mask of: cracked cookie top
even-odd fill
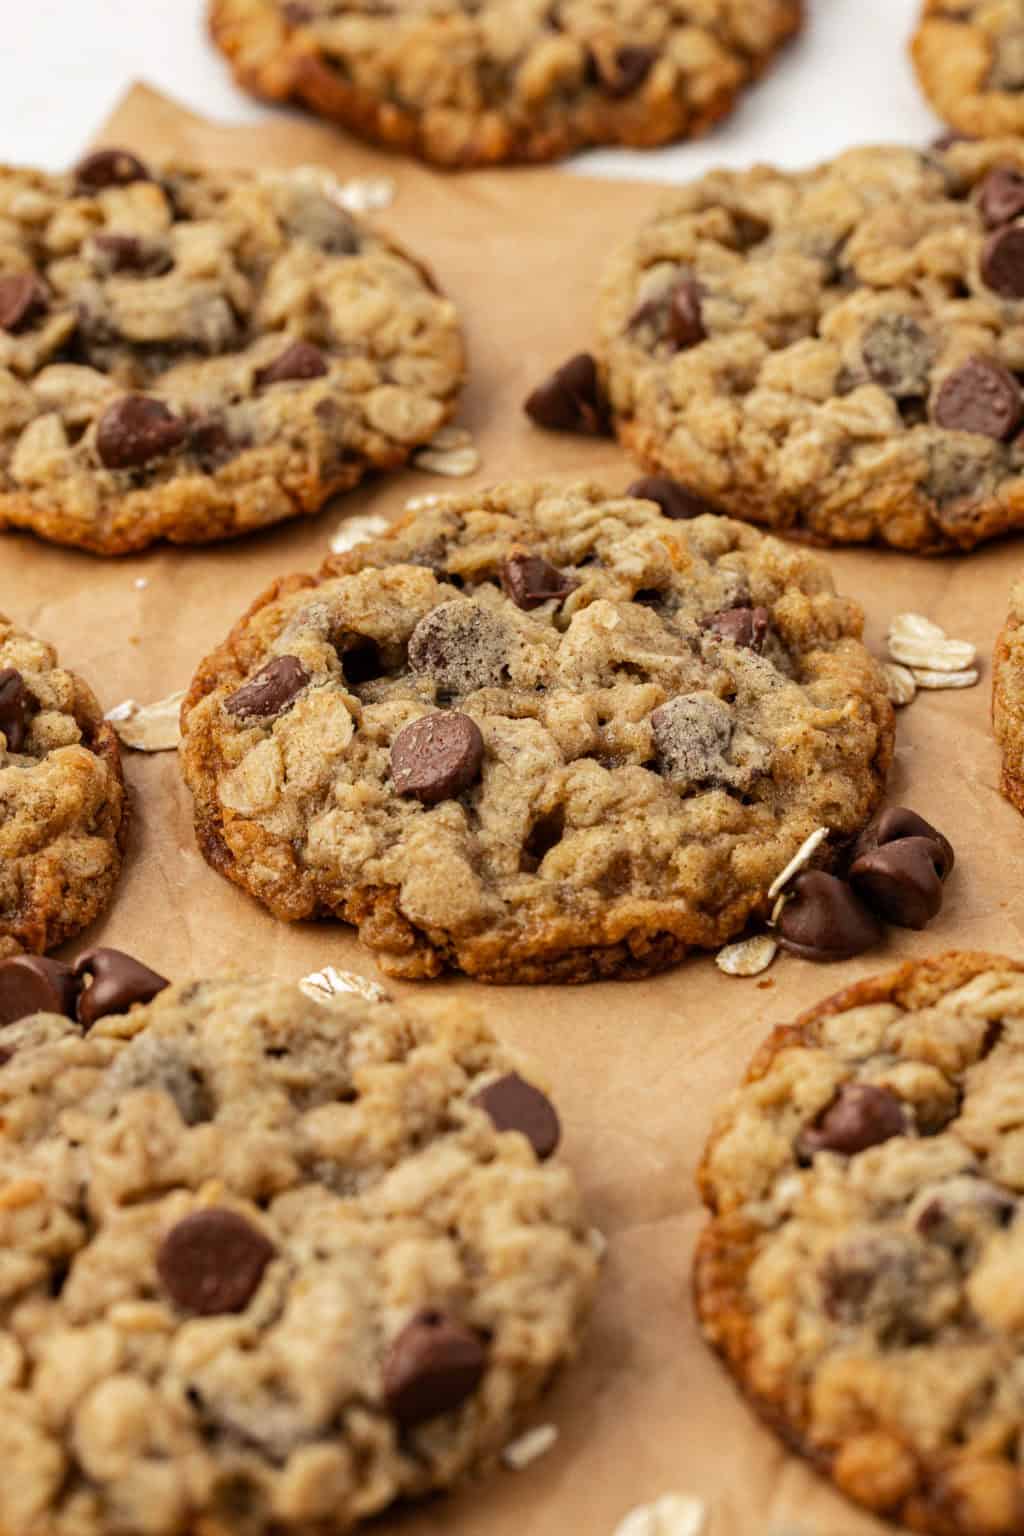
[[[386,970],[418,977],[452,966],[486,980],[537,981],[645,974],[674,962],[691,946],[717,946],[768,905],[767,888],[812,831],[824,824],[841,840],[862,826],[881,796],[891,752],[893,715],[876,665],[860,642],[861,611],[835,591],[821,561],[724,518],[671,521],[652,502],[609,496],[596,486],[519,483],[437,500],[381,539],[329,560],[317,576],[286,578],[260,597],[223,646],[201,665],[183,710],[183,766],[194,797],[198,840],[208,860],[286,920],[331,914],[355,924]]]
[[[1020,1107],[1024,1093],[1024,973],[1019,963],[987,955],[949,953],[855,985],[774,1034],[754,1060],[744,1085],[720,1115],[704,1157],[700,1182],[713,1218],[697,1249],[696,1294],[704,1331],[768,1422],[830,1475],[844,1493],[882,1515],[938,1536],[1008,1535],[1019,1530],[1024,1486],[1018,1459],[1024,1412],[1019,1272],[1024,1244],[1024,1159]]]
[[[35,1014],[2,1031],[0,1185],[0,1437],[7,1474],[0,1488],[0,1525],[23,1536],[90,1536],[117,1529],[181,1536],[195,1530],[346,1532],[396,1499],[444,1488],[503,1448],[523,1412],[578,1343],[596,1274],[573,1176],[530,1138],[529,1107],[554,1111],[477,1018],[455,1009],[433,1020],[353,997],[314,1002],[284,983],[234,980],[171,986],[148,1005],[102,1019],[88,1031],[57,1015]]]
[[[109,904],[121,866],[128,814],[117,740],[90,688],[79,677],[59,666],[55,650],[0,616],[0,961],[23,951],[45,953],[87,926]]]
[[[730,110],[738,93],[762,71],[801,21],[802,0],[412,0],[211,0],[210,23],[213,36],[244,86],[271,99],[296,99],[357,131],[449,167],[517,160],[549,160],[590,144],[621,143],[643,147],[703,132]]]
[[[27,527],[57,542],[115,555],[156,541],[201,542],[240,534],[319,509],[330,494],[353,486],[367,469],[396,466],[449,416],[463,375],[463,347],[454,309],[415,261],[346,212],[316,176],[149,167],[122,149],[96,151],[66,176],[0,167],[0,526]]]
[[[853,150],[807,173],[785,173],[763,166],[744,173],[715,172],[675,194],[612,261],[604,287],[600,319],[602,355],[618,433],[639,458],[672,474],[714,506],[735,515],[832,543],[877,541],[916,552],[966,548],[1024,524],[1024,345],[1024,156],[1018,140],[955,144],[925,153],[897,147]]]

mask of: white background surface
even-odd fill
[[[3,38],[0,48],[0,160],[57,168],[69,162],[130,81],[144,79],[202,114],[227,121],[256,121],[264,110],[236,90],[203,31],[204,0],[0,0]],[[757,158],[788,166],[810,163],[856,142],[889,140],[923,142],[940,130],[917,90],[905,49],[920,0],[806,0],[810,15],[806,34],[762,85],[751,92],[737,114],[706,141],[649,153],[605,152],[587,156],[575,163],[596,173],[684,180],[713,164],[743,165]]]

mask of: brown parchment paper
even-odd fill
[[[699,1495],[710,1505],[709,1536],[876,1536],[887,1527],[858,1513],[761,1429],[699,1339],[689,1294],[689,1261],[703,1217],[694,1192],[694,1170],[713,1111],[769,1028],[849,982],[913,956],[956,946],[1023,954],[1024,823],[998,793],[999,764],[989,725],[991,651],[1024,546],[1010,541],[967,557],[927,561],[869,550],[828,555],[840,588],[858,598],[868,612],[867,641],[880,653],[889,616],[913,608],[981,648],[983,679],[976,689],[922,695],[901,715],[890,798],[934,819],[954,841],[959,860],[940,917],[923,935],[894,930],[885,949],[842,965],[818,966],[784,956],[758,981],[727,978],[702,956],[653,981],[568,988],[485,988],[460,980],[390,987],[403,996],[458,992],[482,1005],[498,1033],[540,1060],[567,1126],[565,1148],[586,1189],[592,1220],[610,1239],[600,1302],[586,1351],[533,1416],[561,1431],[555,1449],[522,1473],[502,1470],[447,1500],[384,1519],[373,1529],[410,1536],[609,1536],[628,1509],[670,1490]],[[447,178],[374,152],[321,126],[282,115],[268,126],[229,129],[204,123],[144,88],[134,89],[98,137],[149,154],[264,167],[320,162],[344,176],[386,173],[398,183],[397,201],[378,219],[427,259],[461,309],[469,336],[472,374],[460,420],[473,429],[484,458],[476,483],[512,476],[592,474],[621,490],[636,473],[616,445],[541,433],[524,421],[520,401],[549,368],[590,342],[597,280],[608,248],[662,196],[658,186],[586,180],[555,171],[501,171]],[[61,550],[24,535],[0,536],[0,610],[55,643],[110,707],[129,697],[149,703],[187,685],[196,664],[272,578],[317,567],[343,514],[399,511],[409,496],[474,484],[407,472],[354,492],[316,519],[208,550],[164,549],[119,561]],[[174,979],[241,969],[296,979],[326,964],[377,974],[348,929],[325,924],[285,927],[209,870],[197,853],[175,755],[125,754],[135,813],[128,862],[114,907],[83,940],[123,946]]]

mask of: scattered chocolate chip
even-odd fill
[[[517,553],[510,556],[503,564],[500,575],[502,589],[520,609],[531,610],[550,600],[562,601],[579,585],[575,579],[565,574],[540,556]]]
[[[657,49],[634,45],[628,45],[619,48],[608,62],[595,57],[597,74],[607,94],[615,98],[622,98],[633,93],[644,83],[658,56]]]
[[[867,328],[862,339],[861,350],[865,365],[872,379],[895,398],[902,399],[925,396],[928,392],[930,371],[935,355],[933,343],[915,320],[904,313],[879,316]]]
[[[747,648],[758,654],[762,652],[770,625],[771,615],[764,607],[741,606],[732,609],[722,610],[702,620],[701,627],[741,648]]]
[[[906,838],[926,838],[931,840],[939,850],[938,858],[940,878],[945,880],[954,867],[955,857],[952,845],[933,825],[907,807],[889,807],[882,811],[862,832],[855,843],[852,855],[853,861],[881,846]]]
[[[716,510],[701,497],[677,481],[666,476],[646,476],[632,483],[625,492],[625,496],[654,502],[659,507],[663,515],[674,520],[688,520]]]
[[[112,233],[102,233],[95,236],[93,245],[107,270],[111,272],[133,272],[150,276],[162,275],[171,269],[173,261],[169,251],[163,246],[144,241],[134,236]]]
[[[978,195],[978,206],[984,221],[989,228],[996,228],[1011,222],[1024,213],[1024,176],[1015,168],[1008,166],[999,166],[989,172],[982,183]]]
[[[97,428],[97,450],[104,467],[119,470],[138,467],[171,453],[186,441],[187,425],[160,401],[141,395],[123,396],[107,408],[100,417]]]
[[[255,381],[259,388],[287,381],[306,381],[325,376],[328,371],[327,363],[320,349],[308,341],[297,340],[286,348],[271,364],[257,371]]]
[[[938,913],[942,904],[942,857],[938,845],[929,838],[909,837],[890,842],[858,858],[850,867],[849,880],[863,901],[890,924],[920,930]]]
[[[141,181],[148,181],[152,179],[148,170],[142,161],[127,151],[115,147],[97,151],[87,156],[75,167],[74,174],[77,190],[92,193],[116,186],[122,186]]]
[[[473,1102],[486,1112],[498,1131],[517,1131],[522,1133],[530,1143],[538,1159],[545,1160],[555,1152],[561,1138],[561,1128],[558,1115],[550,1101],[541,1091],[515,1073],[510,1073],[489,1084],[475,1095]]]
[[[576,355],[558,369],[529,395],[524,406],[527,415],[539,426],[549,430],[596,436],[607,436],[610,431],[608,408],[603,396],[596,364],[591,354],[582,353]]]
[[[701,291],[695,279],[686,277],[674,287],[670,298],[668,312],[668,336],[678,350],[689,349],[706,339],[706,331],[702,320]]]
[[[49,294],[45,285],[35,273],[23,272],[0,277],[0,329],[14,334],[25,329],[46,312],[49,304]]]
[[[484,756],[484,742],[478,726],[469,716],[456,712],[428,714],[402,728],[394,740],[391,750],[391,772],[397,794],[414,796],[424,804],[433,804],[456,796],[478,780]]]
[[[906,1132],[907,1120],[902,1101],[888,1089],[871,1084],[852,1082],[842,1086],[833,1101],[815,1121],[804,1127],[797,1138],[796,1151],[801,1160],[809,1160],[819,1151],[832,1151],[849,1157]]]
[[[81,982],[90,977],[77,998],[77,1020],[88,1030],[102,1017],[127,1013],[134,1005],[148,1003],[170,984],[168,980],[130,956],[115,949],[99,947],[87,951],[79,957],[74,967],[74,974]]]
[[[75,1018],[75,1004],[80,986],[71,967],[53,959],[31,955],[19,955],[0,964],[0,1027],[5,1027],[36,1013],[60,1014],[70,1019]]]
[[[268,719],[277,716],[290,706],[309,682],[309,676],[301,662],[295,656],[285,655],[272,659],[249,681],[223,701],[226,712],[242,719]]]
[[[980,261],[981,276],[986,285],[1001,296],[1016,299],[1024,297],[1024,226],[1013,224],[998,230],[990,235],[983,246]]]
[[[477,1389],[485,1374],[486,1354],[481,1337],[443,1312],[427,1310],[414,1316],[392,1343],[383,1364],[383,1396],[389,1414],[403,1428],[410,1429],[456,1409]]]
[[[19,752],[24,744],[27,733],[30,704],[30,697],[21,673],[13,668],[2,668],[0,672],[0,733],[4,736],[8,752]]]
[[[458,696],[486,687],[499,685],[506,673],[510,640],[509,630],[504,620],[470,600],[458,598],[441,604],[423,617],[413,630],[408,643],[408,661],[414,671],[429,676],[443,693]]]
[[[931,414],[936,424],[947,429],[975,433],[999,440],[1009,437],[1019,424],[1022,414],[1021,391],[1016,379],[1000,362],[977,354],[946,377],[936,395]]]
[[[156,1267],[164,1288],[179,1308],[204,1316],[242,1312],[258,1289],[265,1270],[276,1251],[266,1236],[237,1213],[227,1208],[213,1207],[196,1211],[168,1230],[157,1253]]]
[[[810,869],[798,876],[790,888],[790,895],[784,906],[777,925],[779,941],[789,951],[807,959],[819,961],[846,958],[862,953],[880,943],[884,935],[882,924],[860,900],[849,884],[824,871]]]

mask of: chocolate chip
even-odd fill
[[[97,450],[104,467],[114,470],[135,468],[167,455],[182,445],[187,435],[187,425],[160,401],[141,395],[123,396],[107,408],[100,417],[97,428]]]
[[[989,172],[982,183],[978,195],[978,207],[984,221],[989,228],[995,228],[1009,223],[1024,213],[1024,176],[1015,167],[1001,166]]]
[[[100,1018],[128,1012],[134,1004],[146,1004],[170,985],[169,981],[130,956],[116,949],[97,947],[82,954],[75,963],[74,974],[81,981],[91,976],[78,996],[77,1019],[86,1029],[91,1028]]]
[[[907,807],[889,807],[880,813],[860,834],[855,844],[851,857],[851,862],[881,846],[906,838],[926,838],[931,840],[938,850],[938,865],[940,878],[945,880],[954,867],[955,859],[953,847],[940,831],[922,817]]]
[[[184,1124],[195,1125],[211,1118],[213,1106],[200,1073],[190,1065],[178,1047],[169,1041],[143,1031],[119,1053],[106,1073],[105,1088],[108,1098],[115,1103],[124,1093],[141,1089],[161,1091],[173,1101]]]
[[[625,496],[653,502],[660,508],[663,515],[674,520],[688,520],[715,510],[708,502],[680,483],[667,476],[647,476],[636,480],[626,489]]]
[[[2,668],[0,672],[0,732],[5,738],[8,751],[13,753],[21,750],[26,738],[31,700],[21,673],[13,668]]]
[[[672,291],[668,309],[668,336],[678,350],[689,349],[706,339],[706,331],[703,324],[701,302],[701,291],[695,279],[685,277]]]
[[[325,376],[328,371],[327,363],[320,349],[308,341],[297,340],[285,349],[274,362],[256,372],[255,381],[259,388],[287,381],[306,381]]]
[[[290,706],[309,682],[309,676],[301,662],[295,656],[285,655],[272,659],[249,681],[223,701],[226,712],[242,719],[268,719],[277,716]]]
[[[644,83],[658,56],[657,49],[634,45],[619,47],[610,61],[595,58],[598,76],[607,94],[615,98],[621,98],[633,93]]]
[[[958,1249],[973,1235],[981,1235],[979,1229],[1008,1226],[1016,1214],[1017,1200],[1009,1191],[986,1180],[969,1175],[952,1181],[921,1208],[915,1222],[916,1230],[927,1239]]]
[[[148,181],[152,179],[148,170],[142,161],[127,151],[117,148],[110,148],[94,152],[79,162],[74,171],[75,182],[79,191],[92,193],[116,186],[122,186],[141,181]]]
[[[849,1157],[907,1131],[907,1119],[902,1101],[888,1089],[867,1083],[852,1082],[843,1085],[831,1103],[816,1120],[802,1130],[797,1138],[796,1151],[801,1159],[808,1160],[821,1151],[832,1151]]]
[[[503,590],[520,609],[531,610],[550,600],[562,601],[579,585],[574,578],[568,576],[540,556],[518,553],[510,556],[502,565],[500,577]]]
[[[539,426],[549,430],[596,436],[610,435],[608,408],[603,396],[596,364],[591,354],[581,353],[576,355],[558,369],[529,395],[524,406],[527,415]]]
[[[879,316],[865,331],[861,345],[865,365],[873,379],[897,399],[919,397],[927,394],[931,367],[935,353],[933,344],[917,322],[905,313]]]
[[[721,611],[701,620],[701,627],[740,648],[746,648],[761,654],[770,626],[771,615],[764,607],[741,606]]]
[[[248,444],[248,439],[233,437],[224,419],[215,414],[191,420],[188,426],[188,452],[195,458],[206,473],[213,473],[239,454]]]
[[[96,252],[102,259],[103,266],[110,272],[134,272],[151,276],[163,275],[172,267],[173,261],[169,251],[160,245],[145,242],[134,236],[112,233],[103,233],[95,236],[93,244]]]
[[[455,796],[478,780],[484,756],[484,742],[478,726],[470,717],[457,712],[429,714],[403,727],[394,740],[391,750],[391,770],[396,792],[401,795],[413,795],[424,804],[433,804]]]
[[[35,273],[25,272],[0,277],[0,328],[10,333],[16,333],[27,328],[48,309],[49,295],[47,288]]]
[[[942,855],[937,843],[925,837],[907,837],[890,842],[862,855],[851,864],[848,878],[862,900],[875,912],[892,924],[913,929],[921,929],[938,913],[942,904]]]
[[[821,961],[851,957],[880,944],[884,934],[883,927],[875,916],[860,900],[849,884],[824,871],[810,870],[798,876],[790,888],[790,895],[779,918],[777,930],[780,942],[789,951],[807,959]]]
[[[410,1429],[457,1409],[477,1388],[485,1375],[486,1353],[480,1336],[443,1312],[426,1309],[416,1315],[393,1341],[383,1364],[383,1396],[389,1414],[403,1428]]]
[[[19,955],[0,964],[0,1027],[5,1027],[36,1013],[60,1014],[70,1019],[75,1018],[75,1005],[80,986],[71,967],[55,960],[40,956]]]
[[[991,233],[983,246],[980,261],[981,276],[986,285],[1001,296],[1016,299],[1024,297],[1024,226],[1010,225]]]
[[[437,607],[420,620],[409,639],[408,658],[412,670],[430,676],[443,692],[450,695],[464,695],[482,688],[500,685],[507,669],[510,634],[504,621],[468,599],[454,599]]]
[[[676,696],[657,708],[650,717],[652,738],[660,770],[668,779],[680,785],[725,782],[730,776],[727,754],[734,734],[735,723],[729,705],[707,690],[692,694]]]
[[[975,433],[999,440],[1009,437],[1019,424],[1022,414],[1021,391],[1016,379],[1000,362],[977,354],[945,378],[937,394],[931,413],[936,424],[947,429]]]
[[[237,1213],[227,1208],[212,1207],[193,1212],[168,1231],[157,1252],[156,1267],[164,1288],[180,1309],[204,1316],[242,1312],[258,1289],[266,1268],[276,1251],[267,1237]]]
[[[561,1127],[557,1113],[550,1101],[541,1091],[515,1073],[510,1073],[489,1084],[474,1096],[473,1102],[486,1112],[498,1131],[517,1131],[522,1133],[530,1143],[538,1159],[545,1160],[555,1152],[561,1137]]]

